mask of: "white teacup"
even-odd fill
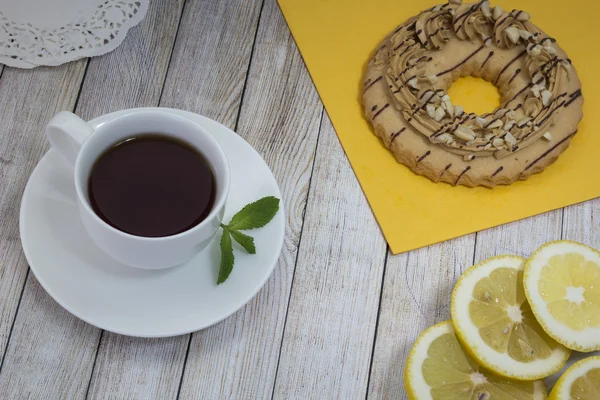
[[[163,111],[138,110],[119,117],[95,129],[71,112],[61,112],[52,119],[46,129],[46,134],[51,144],[74,168],[74,177],[79,211],[83,224],[93,241],[104,251],[120,262],[132,266],[145,269],[158,269],[172,267],[184,263],[207,246],[219,227],[222,219],[230,182],[230,169],[224,152],[212,135],[199,125],[185,118]],[[212,210],[201,223],[184,232],[170,236],[160,237],[142,237],[123,232],[113,227],[101,219],[92,209],[88,194],[88,180],[94,163],[103,152],[123,140],[144,133],[157,133],[182,140],[197,149],[205,158],[211,166],[216,182],[216,193]]]

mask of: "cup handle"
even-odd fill
[[[63,111],[52,118],[46,128],[46,135],[53,148],[57,150],[72,166],[74,166],[79,152],[83,144],[94,131],[92,127],[79,117],[71,112]]]

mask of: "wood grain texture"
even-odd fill
[[[76,112],[83,119],[88,120],[113,111],[137,107],[158,106],[184,4],[184,0],[152,0],[144,20],[128,32],[126,39],[116,50],[101,57],[91,58],[83,85]]]
[[[27,393],[34,398],[85,398],[93,370],[94,374],[90,391],[90,397],[110,395],[115,398],[144,398],[137,395],[145,395],[149,398],[169,398],[162,395],[176,396],[187,342],[184,338],[173,338],[155,342],[115,339],[115,335],[105,335],[97,355],[100,330],[83,323],[50,300],[41,308],[54,317],[42,319],[37,311],[38,303],[30,301],[30,297],[45,295],[36,280],[31,275],[25,290],[19,314],[11,342],[22,347],[16,347],[15,359],[7,357],[7,365],[0,375],[0,383],[4,382],[4,374],[14,385],[9,386],[10,391],[25,387],[23,382],[28,382],[32,389]],[[131,30],[122,45],[113,52],[91,60],[75,112],[85,118],[96,116],[118,109],[154,105],[158,104],[182,8],[182,2],[177,6],[165,0],[153,2],[143,22]],[[31,343],[28,332],[24,327],[36,327],[36,341]],[[174,346],[180,351],[174,361],[165,356]],[[18,353],[26,345],[28,358],[21,358]],[[45,109],[47,99],[39,99],[38,108]],[[52,350],[52,357],[45,358],[48,348]],[[97,368],[93,368],[96,356],[99,363]],[[144,365],[143,372],[133,366]],[[72,356],[86,349],[79,357]],[[53,111],[41,126],[53,115]],[[81,76],[76,88],[81,85]],[[65,387],[72,391],[65,393]],[[72,109],[74,101],[67,109]],[[152,359],[151,363],[143,362]]]
[[[288,313],[274,393],[275,399],[339,399],[364,398],[366,390],[385,257],[386,245],[328,117],[324,115],[317,150],[314,170]]]
[[[600,250],[600,198],[564,208],[564,215],[562,235],[562,239],[577,241],[588,245]]]
[[[406,399],[403,377],[406,359],[411,348],[418,336],[428,327],[450,318],[450,302],[452,290],[456,281],[466,267],[472,265],[475,235],[469,235],[449,241],[395,256],[390,255],[386,265],[379,320],[373,357],[373,361],[367,399]]]
[[[183,109],[201,114],[213,119],[229,127],[234,129],[238,114],[256,32],[262,0],[232,0],[228,1],[210,0],[189,0],[186,4],[163,92],[161,106]]]
[[[176,399],[181,375],[183,369],[188,340],[187,335],[169,338],[151,339],[133,338],[107,332],[104,332],[99,350],[87,399]]]
[[[561,235],[562,215],[562,210],[553,211],[483,231],[477,234],[475,258],[475,263],[490,257],[498,255],[509,254],[518,255],[524,257],[528,257],[539,247],[548,241],[560,239]]]
[[[100,331],[92,326],[72,316],[62,308],[46,293],[32,273],[27,278],[27,283],[7,353],[3,369],[0,374],[0,391],[2,399],[84,399],[91,373]]]
[[[5,68],[0,79],[0,154],[0,360],[5,353],[6,346],[24,284],[28,268],[23,254],[19,237],[19,210],[20,200],[28,178],[36,164],[48,147],[44,134],[44,127],[56,112],[73,107],[85,68],[85,60],[54,68],[38,68],[34,70],[22,70]],[[13,368],[10,361],[5,360],[0,376],[0,394],[7,383],[5,370]]]
[[[238,131],[266,160],[277,179],[281,189],[287,222],[287,226],[283,252],[273,274],[266,285],[252,301],[236,314],[217,325],[193,334],[181,391],[181,399],[268,399],[272,393],[285,317],[300,234],[322,110],[322,106],[275,0],[266,0],[261,16],[256,42],[239,121]]]

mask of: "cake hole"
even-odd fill
[[[480,78],[470,77],[462,77],[453,83],[448,91],[450,97],[453,104],[462,106],[467,113],[472,112],[481,115],[487,113],[491,113],[500,106],[500,94],[497,88],[491,83]]]

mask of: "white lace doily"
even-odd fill
[[[43,65],[54,66],[85,57],[97,56],[112,51],[122,43],[128,30],[142,20],[147,10],[149,0],[0,0],[0,63],[21,68],[32,68]]]

